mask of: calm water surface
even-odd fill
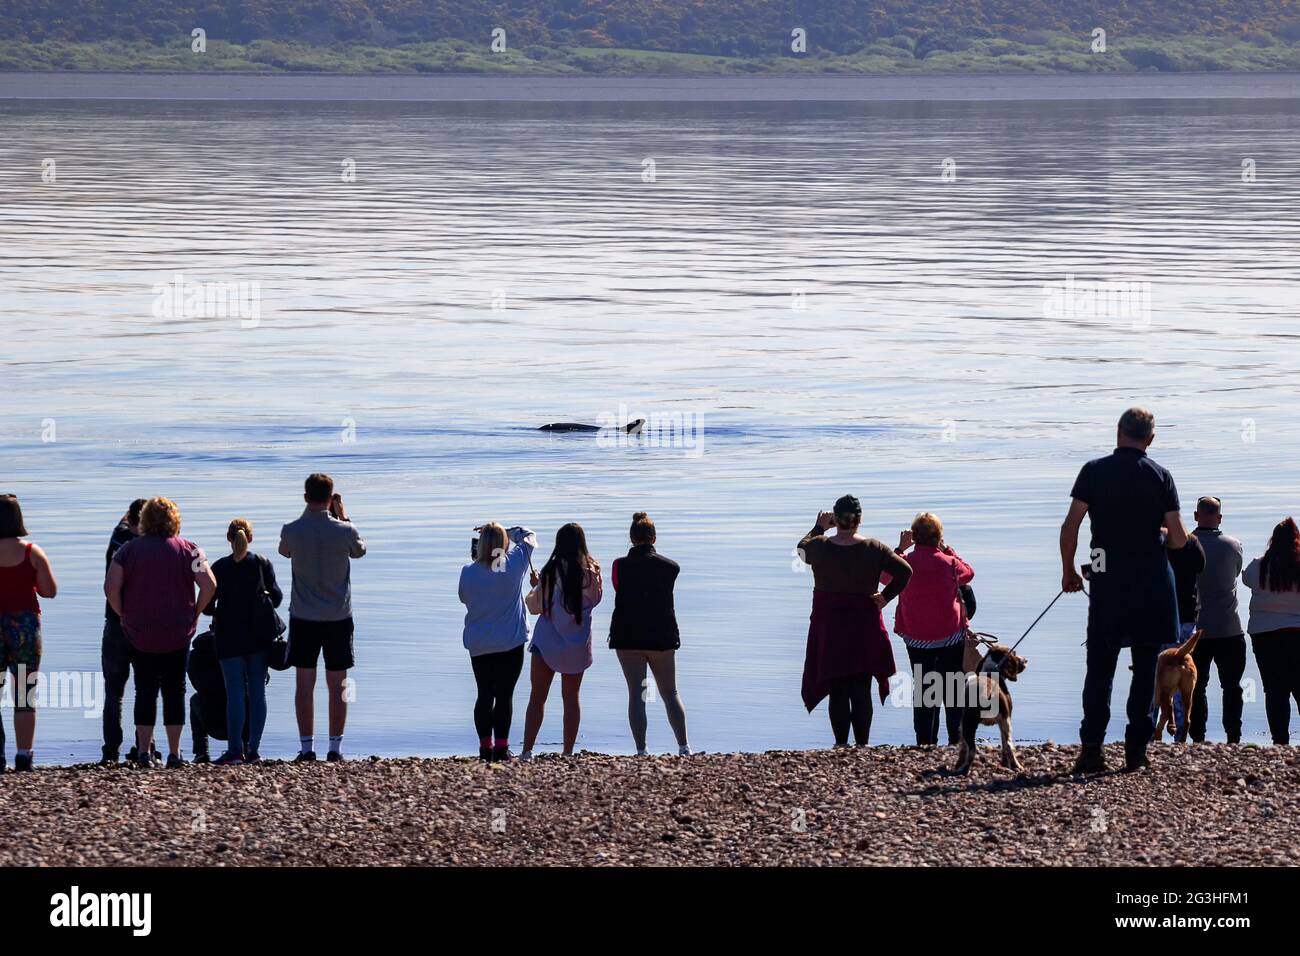
[[[953,545],[976,567],[982,629],[1016,638],[1059,589],[1056,533],[1078,465],[1109,449],[1118,412],[1137,401],[1156,408],[1162,425],[1153,454],[1174,472],[1186,503],[1207,492],[1225,498],[1228,528],[1258,554],[1275,520],[1299,509],[1300,99],[1179,99],[1109,101],[817,103],[395,103],[7,102],[0,105],[0,312],[4,324],[1,486],[21,495],[33,537],[51,553],[63,592],[45,607],[45,669],[98,671],[104,543],[130,498],[166,493],[183,507],[186,534],[219,556],[230,517],[252,519],[257,549],[273,555],[280,525],[298,514],[303,475],[331,471],[371,549],[355,567],[358,685],[346,739],[350,753],[467,753],[473,749],[471,681],[455,587],[473,525],[490,519],[537,528],[547,550],[560,523],[580,520],[602,565],[623,553],[630,512],[647,509],[659,524],[661,550],[679,561],[680,678],[695,747],[712,751],[825,746],[825,710],[807,716],[798,695],[812,576],[796,571],[793,548],[819,509],[847,490],[863,497],[866,531],[892,542],[918,509],[938,511]],[[1015,692],[1019,738],[1076,739],[1085,603],[1065,597],[1022,647],[1032,664]],[[625,686],[605,636],[612,598],[596,611],[596,662],[583,682],[583,748],[626,753]],[[625,414],[703,422],[698,447],[608,447],[588,436],[545,436],[536,424]],[[227,316],[155,317],[154,285],[185,280],[259,283],[259,322]],[[1044,315],[1044,284],[1076,280],[1151,283],[1149,316]],[[39,718],[39,758],[51,763],[97,756],[100,724],[77,709],[46,709]],[[265,753],[285,756],[295,746],[291,679],[274,675]],[[908,743],[911,712],[890,706],[877,713],[873,741]],[[1247,706],[1247,738],[1265,741],[1262,697]],[[669,749],[667,721],[654,714],[651,749]],[[558,690],[541,740],[559,743]],[[526,690],[516,697],[518,739]]]

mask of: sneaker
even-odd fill
[[[207,764],[211,763],[211,759],[209,753],[205,751],[201,752],[196,752],[193,757],[191,762],[195,764]]]
[[[135,766],[147,769],[157,766],[158,760],[152,755],[147,753],[142,755],[137,755],[134,761]]]
[[[244,756],[244,764],[261,764],[262,759],[257,751],[250,751]]]
[[[179,754],[171,754],[167,757],[166,764],[166,769],[178,769],[182,767],[185,762]]]
[[[636,757],[648,757],[650,752],[645,748],[639,748],[636,752]]]
[[[492,748],[491,756],[492,762],[506,762],[514,759],[514,755],[509,749],[508,745],[505,745]]]
[[[97,765],[104,767],[116,767],[119,763],[119,757],[118,753],[105,751]]]
[[[693,753],[689,745],[680,745],[678,752],[679,756],[689,756]]]
[[[493,753],[492,747],[481,746],[479,752],[479,759],[483,762],[491,762]]]
[[[231,751],[227,751],[220,756],[215,760],[211,762],[215,765],[225,766],[236,765],[240,765],[244,763],[243,754]]]
[[[308,762],[315,762],[317,759],[317,754],[313,751],[305,751],[300,753],[291,761],[297,763]]]
[[[533,758],[533,754],[531,750],[525,750],[519,755],[518,759],[522,762],[530,762]]]
[[[328,751],[326,761],[329,762],[342,762],[344,758],[340,752],[336,751]]]
[[[15,755],[14,770],[17,772],[27,772],[32,770],[32,765],[33,759],[31,754],[26,755]]]

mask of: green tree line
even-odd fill
[[[327,45],[356,44],[384,47],[449,40],[487,45],[493,29],[504,28],[510,47],[601,47],[733,57],[771,57],[791,54],[791,29],[806,30],[808,54],[849,55],[879,41],[899,38],[920,58],[933,50],[952,51],[973,40],[1001,39],[1024,41],[1041,32],[1087,34],[1100,26],[1111,37],[1221,36],[1249,42],[1300,41],[1300,0],[168,0],[0,0],[0,40],[34,43],[118,40],[159,45],[188,44],[192,28],[203,27],[209,40],[241,44],[265,40]]]

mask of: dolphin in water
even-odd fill
[[[586,432],[599,432],[607,429],[595,425],[567,422],[558,422],[540,426],[538,430],[549,432],[563,433]],[[645,419],[637,419],[621,428],[628,434],[637,434],[645,423]]]

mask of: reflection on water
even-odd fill
[[[356,569],[359,668],[347,748],[355,752],[471,752],[472,679],[460,642],[455,582],[471,526],[489,518],[538,528],[546,548],[560,522],[581,520],[603,565],[622,553],[630,512],[647,509],[659,524],[661,550],[679,560],[680,682],[696,746],[707,750],[819,746],[829,739],[824,714],[804,715],[798,693],[811,578],[795,570],[793,547],[819,509],[847,490],[863,496],[867,531],[890,541],[920,508],[940,513],[952,544],[976,566],[981,628],[1015,638],[1058,591],[1057,528],[1077,465],[1108,448],[1118,411],[1135,400],[1154,406],[1163,425],[1154,454],[1175,473],[1186,501],[1206,492],[1225,498],[1228,528],[1257,553],[1275,519],[1296,509],[1297,281],[1300,277],[1300,101],[1143,100],[1095,103],[363,104],[61,103],[0,106],[0,305],[5,331],[4,485],[22,496],[34,537],[51,552],[64,592],[46,607],[46,669],[97,669],[103,544],[129,499],[164,492],[182,504],[187,533],[218,554],[230,516],[251,518],[258,548],[273,555],[279,526],[297,514],[301,477],[320,467],[334,473],[372,552]],[[1075,739],[1084,603],[1064,598],[1024,645],[1031,667],[1017,687],[1017,731],[1023,738]],[[622,415],[702,421],[699,449],[602,444],[591,436],[538,434],[536,424]],[[583,746],[627,751],[623,679],[603,641],[584,685]],[[256,283],[258,314],[155,315],[159,283]],[[48,762],[97,754],[99,723],[67,709],[43,714],[37,744]],[[1150,310],[1044,306],[1065,282],[1148,284]],[[274,676],[267,753],[290,753],[295,736],[289,679]],[[911,714],[889,706],[876,717],[874,741],[907,742]],[[1263,739],[1263,698],[1247,706],[1247,736]],[[651,723],[652,748],[671,744],[663,721]],[[559,739],[558,698],[542,737]]]

